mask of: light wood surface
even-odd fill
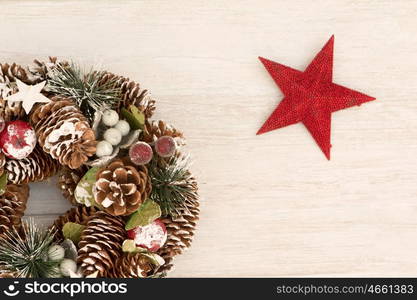
[[[157,118],[167,120],[185,132],[194,162],[193,168],[201,187],[201,222],[192,248],[176,260],[176,269],[171,276],[211,277],[226,276],[417,276],[417,264],[417,1],[352,1],[348,0],[308,1],[227,1],[219,0],[167,1],[1,1],[0,34],[1,38],[0,61],[28,64],[34,58],[45,58],[50,55],[79,60],[87,65],[98,64],[111,71],[131,77],[150,89],[158,100]],[[332,160],[328,162],[303,126],[298,124],[260,136],[254,135],[283,96],[256,57],[260,55],[302,70],[333,33],[335,36],[334,81],[376,97],[377,101],[335,113],[332,117]],[[70,208],[52,183],[33,184],[28,213],[44,223]]]

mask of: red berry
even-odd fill
[[[17,120],[16,121],[6,122],[4,130],[0,132],[0,146],[5,155],[10,158],[17,159],[22,159],[28,156],[33,150],[36,144],[36,137],[35,132],[28,122]]]
[[[167,239],[167,231],[165,226],[163,222],[158,219],[147,225],[143,226],[139,226],[127,231],[128,237],[133,240],[134,240],[137,246],[148,249],[149,251],[154,252],[158,251],[165,243]]]
[[[172,156],[175,153],[176,147],[175,139],[170,136],[161,136],[155,143],[155,151],[162,157],[168,157]]]
[[[144,165],[150,162],[153,156],[153,152],[152,149],[149,144],[148,144],[144,142],[137,142],[131,146],[129,151],[129,155],[132,162],[137,165]]]

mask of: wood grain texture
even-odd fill
[[[177,259],[173,276],[211,277],[222,276],[415,276],[417,272],[417,98],[417,18],[417,1],[288,0],[240,1],[203,0],[153,1],[1,1],[0,27],[1,41],[0,60],[6,62],[30,63],[33,58],[44,58],[50,55],[80,60],[87,65],[101,63],[105,69],[137,79],[158,98],[157,118],[163,118],[185,131],[194,160],[193,168],[200,181],[202,200],[199,228],[192,249]],[[328,162],[302,125],[295,125],[260,136],[254,136],[282,95],[257,59],[260,55],[302,70],[331,35],[335,34],[334,81],[376,97],[377,101],[333,114],[332,131],[332,160]],[[28,213],[47,223],[69,206],[56,191],[53,183],[33,185]]]

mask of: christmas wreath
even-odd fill
[[[155,107],[155,102],[148,91],[135,82],[107,71],[85,70],[75,63],[50,58],[48,62],[35,61],[33,65],[25,68],[15,64],[0,64],[0,277],[99,277],[124,278],[163,277],[172,267],[173,258],[190,246],[199,213],[197,184],[188,167],[188,157],[181,149],[185,142],[183,134],[163,121],[151,120]],[[63,196],[75,206],[57,219],[52,226],[46,229],[36,225],[34,219],[22,220],[29,195],[29,183],[44,180],[57,174]]]

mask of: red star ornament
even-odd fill
[[[333,35],[304,71],[304,72],[296,70],[287,66],[259,57],[259,58],[285,96],[278,106],[257,133],[258,135],[276,129],[284,127],[300,122],[304,124],[329,161],[330,159],[330,147],[331,113],[343,109],[374,100],[374,98],[359,92],[334,83],[332,81],[334,37]]]

